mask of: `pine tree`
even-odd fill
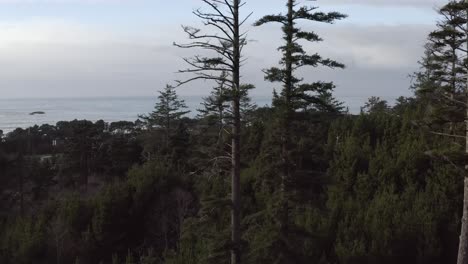
[[[163,91],[159,91],[158,101],[155,106],[153,112],[146,116],[140,117],[146,121],[147,125],[150,129],[155,128],[159,128],[165,131],[166,144],[167,143],[172,131],[175,127],[176,123],[185,115],[191,111],[183,110],[187,108],[185,102],[179,98],[176,92],[175,87],[167,85]]]
[[[319,54],[308,55],[301,45],[300,41],[313,42],[319,42],[323,40],[314,32],[309,32],[301,30],[296,24],[301,20],[324,23],[333,23],[337,20],[343,19],[347,16],[336,12],[325,13],[321,12],[312,12],[318,8],[305,6],[297,8],[297,0],[287,0],[287,14],[269,15],[262,18],[255,23],[256,27],[265,24],[275,22],[282,24],[283,36],[285,44],[279,48],[283,56],[280,62],[281,68],[275,67],[266,70],[266,74],[265,79],[274,82],[279,82],[283,84],[283,88],[278,99],[284,104],[285,112],[291,112],[306,108],[310,106],[323,106],[327,107],[327,101],[320,100],[322,95],[333,90],[334,84],[330,82],[303,83],[301,78],[296,75],[297,70],[306,66],[315,67],[323,66],[333,68],[344,68],[344,65],[333,60],[321,57]],[[328,107],[332,110],[331,106]]]
[[[431,32],[428,38],[429,42],[426,48],[430,51],[431,61],[425,65],[428,68],[432,68],[433,72],[433,79],[439,84],[439,88],[443,90],[446,95],[452,98],[454,94],[464,89],[465,85],[464,79],[465,67],[462,54],[465,49],[466,37],[464,25],[466,24],[465,13],[462,3],[458,3],[453,1],[448,4],[439,10],[439,14],[446,19],[437,22],[437,29]]]
[[[230,102],[232,99],[229,95],[228,88],[224,81],[217,81],[218,85],[213,88],[211,95],[203,99],[202,108],[197,110],[201,113],[197,116],[206,120],[209,126],[215,126],[215,131],[209,127],[205,129],[205,135],[212,139],[216,139],[217,145],[211,145],[216,148],[210,150],[212,157],[214,153],[218,158],[218,155],[223,155],[226,145],[226,140],[229,136],[229,132],[226,128],[233,124],[233,113]],[[252,113],[256,108],[256,104],[252,102],[248,92],[256,87],[249,84],[242,84],[240,91],[240,109],[241,121],[244,126],[250,122]],[[222,76],[226,76],[223,71]],[[212,133],[206,133],[206,132],[212,131]],[[210,143],[212,141],[207,141],[206,143]]]
[[[281,153],[281,185],[279,189],[280,195],[280,214],[279,218],[281,232],[287,235],[289,226],[289,207],[288,203],[290,192],[288,188],[292,180],[295,165],[291,155],[293,147],[291,140],[291,126],[296,112],[300,110],[319,109],[325,109],[329,111],[336,111],[334,100],[330,99],[331,92],[335,86],[330,82],[303,83],[303,79],[297,76],[297,71],[306,66],[314,67],[323,66],[333,68],[343,68],[344,65],[328,58],[324,58],[318,54],[309,55],[301,45],[301,41],[312,42],[318,42],[323,40],[314,32],[304,31],[296,24],[303,19],[310,22],[331,23],[337,20],[344,19],[345,15],[336,12],[324,13],[315,11],[317,7],[302,6],[298,8],[297,0],[287,0],[287,14],[268,15],[255,22],[256,27],[273,22],[282,24],[284,45],[279,48],[282,53],[282,58],[279,63],[281,67],[274,67],[265,71],[265,80],[282,83],[283,87],[279,94],[275,93],[273,105],[279,112],[279,122]]]
[[[252,99],[249,95],[249,91],[255,88],[255,86],[251,84],[243,84],[240,89],[241,93],[240,104],[240,111],[241,119],[242,123],[247,124],[251,122],[252,117],[252,113],[257,109],[257,105],[256,104],[252,102]]]
[[[429,43],[426,47],[426,58],[422,61],[423,72],[417,75],[419,85],[416,90],[420,96],[427,97],[429,103],[427,123],[430,133],[441,136],[452,138],[453,143],[445,147],[441,154],[447,157],[447,150],[453,157],[453,152],[460,154],[462,152],[468,153],[468,124],[466,120],[468,116],[468,91],[466,58],[468,54],[468,1],[463,0],[459,1],[451,1],[440,9],[439,13],[444,19],[437,24],[437,29],[429,34]],[[468,264],[468,177],[466,170],[468,166],[465,161],[464,191],[463,214],[459,241],[458,264]],[[457,147],[464,145],[464,149]]]
[[[367,113],[382,113],[389,112],[390,108],[388,105],[388,102],[385,100],[383,100],[379,97],[378,97],[372,96],[374,97],[370,97],[362,109],[363,110]]]
[[[420,62],[423,69],[424,75],[417,75],[419,85],[416,91],[423,96],[427,96],[431,105],[430,113],[433,115],[429,116],[440,124],[443,123],[447,124],[446,129],[446,133],[453,133],[455,128],[455,123],[460,122],[453,117],[458,116],[458,118],[463,119],[463,115],[452,115],[455,113],[463,113],[461,101],[463,101],[465,87],[466,85],[465,80],[466,68],[464,59],[466,38],[464,23],[465,25],[463,3],[459,1],[452,1],[440,9],[439,13],[444,19],[437,23],[437,29],[433,31],[429,34],[424,59]]]
[[[203,118],[207,118],[211,121],[215,123],[219,132],[223,131],[226,121],[226,111],[229,107],[229,100],[227,92],[229,88],[226,82],[227,73],[223,71],[220,77],[220,80],[216,80],[217,86],[213,87],[210,96],[203,98],[203,102],[201,104],[203,107],[197,110],[200,112],[199,117]]]

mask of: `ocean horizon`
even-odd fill
[[[152,111],[157,100],[157,96],[136,96],[134,97],[94,97],[72,98],[18,98],[0,99],[0,129],[5,133],[11,132],[17,128],[25,128],[37,125],[49,124],[54,126],[58,121],[86,120],[93,121],[104,120],[105,122],[126,121],[136,121],[140,115],[146,114]],[[197,110],[201,107],[202,98],[206,96],[180,96],[184,101],[191,112],[186,116],[193,117],[198,114]],[[351,113],[359,113],[360,108],[367,99],[362,97],[346,97],[340,98],[338,95],[338,99],[344,101]],[[252,101],[256,103],[258,107],[271,105],[271,96],[252,96]],[[44,112],[44,114],[36,115],[30,115],[30,113],[38,111]],[[394,98],[381,98],[391,102]]]
[[[157,96],[139,96],[137,97],[98,97],[76,98],[20,98],[0,99],[0,129],[5,133],[11,132],[17,128],[25,128],[37,125],[49,124],[54,126],[58,121],[86,120],[93,121],[104,120],[105,122],[126,121],[136,121],[140,115],[151,113],[157,100]],[[184,101],[191,112],[186,116],[193,117],[197,115],[197,109],[201,108],[201,104],[203,96],[180,96]],[[253,99],[258,106],[270,105],[271,97],[253,97]],[[44,112],[44,114],[30,115],[31,112]]]

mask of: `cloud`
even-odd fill
[[[112,40],[114,34],[105,30],[101,30],[94,28],[87,27],[79,23],[75,23],[64,19],[34,18],[29,19],[12,21],[0,21],[0,47],[10,46],[14,47],[17,43],[29,43],[33,44],[48,43],[67,43],[80,44],[102,42],[106,42]]]
[[[386,25],[372,26],[358,26],[346,25],[339,27],[333,27],[321,32],[324,36],[326,41],[320,44],[319,48],[325,53],[340,57],[348,61],[349,64],[364,68],[378,68],[387,69],[404,68],[414,64],[421,55],[422,48],[425,44],[427,35],[434,27],[426,25],[396,25],[390,26]]]
[[[307,81],[333,81],[337,86],[336,92],[337,96],[353,105],[360,105],[371,96],[380,96],[391,101],[401,95],[409,96],[410,74],[418,70],[418,62],[423,54],[423,47],[427,34],[433,27],[426,25],[398,25],[376,26],[359,26],[349,25],[334,25],[314,28],[324,39],[323,43],[311,45],[305,45],[305,49],[310,53],[318,53],[337,60],[346,64],[346,70],[332,70],[325,68],[306,68],[300,74]],[[249,56],[249,61],[244,70],[246,79],[258,84],[258,89],[252,93],[256,94],[270,94],[273,88],[278,88],[279,84],[270,84],[263,82],[259,69],[266,68],[276,65],[279,58],[279,52],[275,49],[280,45],[279,28],[267,26],[261,29],[254,29],[250,35],[255,36],[258,41],[251,44],[247,49]]]
[[[323,5],[357,5],[380,6],[395,6],[418,7],[426,7],[431,8],[435,6],[440,6],[448,2],[445,0],[318,0],[315,4],[322,6]],[[87,4],[104,3],[129,3],[143,0],[0,0],[0,3],[19,4],[58,4],[81,3]],[[248,0],[247,4],[255,6],[262,6],[265,8],[270,8],[265,4],[270,4],[270,0]],[[177,0],[185,4],[202,6],[203,4],[198,0]]]
[[[166,84],[183,77],[174,73],[179,69],[185,68],[182,58],[198,52],[194,50],[182,50],[172,46],[172,41],[185,42],[186,38],[178,25],[158,25],[158,30],[147,34],[128,35],[96,26],[89,26],[71,21],[36,18],[28,20],[11,22],[0,22],[0,97],[30,97],[127,96],[152,95]],[[347,24],[339,24],[307,28],[316,30],[324,39],[323,43],[304,46],[311,54],[316,52],[345,63],[348,67],[344,70],[314,69],[306,69],[300,73],[307,81],[334,81],[338,86],[336,92],[339,98],[356,105],[360,105],[369,97],[373,95],[391,98],[402,94],[409,95],[409,74],[418,69],[417,61],[423,54],[423,47],[427,33],[431,30],[431,26],[423,25],[359,26]],[[264,81],[262,70],[277,64],[280,55],[276,48],[282,44],[281,31],[278,25],[270,25],[260,28],[250,28],[248,37],[254,40],[246,48],[245,55],[248,60],[242,71],[243,81],[254,84],[258,87],[252,93],[258,96],[270,95],[273,88],[278,88],[279,84],[272,84]],[[179,92],[183,95],[207,95],[213,84],[209,82],[196,82],[180,88]]]
[[[0,97],[25,97],[58,96],[131,95],[146,95],[154,93],[158,87],[163,87],[164,83],[176,77],[170,77],[181,63],[174,63],[174,55],[171,42],[162,40],[157,37],[131,37],[117,34],[104,30],[64,21],[36,19],[13,24],[9,23],[0,23],[0,85]]]
[[[0,5],[1,3],[10,4],[59,4],[78,3],[90,4],[101,3],[122,3],[127,1],[129,0],[0,0]]]
[[[432,8],[434,7],[443,5],[447,3],[447,0],[326,0],[317,2],[321,5],[358,5],[381,6],[397,6],[418,7]]]

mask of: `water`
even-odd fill
[[[120,121],[133,121],[137,120],[139,115],[146,114],[153,110],[156,99],[155,97],[123,97],[121,98],[60,98],[38,99],[0,99],[0,130],[7,133],[19,127],[26,128],[35,125],[50,124],[54,125],[59,121],[66,121],[86,119],[92,121],[103,120],[107,122]],[[194,117],[197,114],[196,109],[200,108],[202,97],[193,96],[188,97],[182,97],[191,112],[188,116]],[[266,97],[254,99],[260,107],[270,103],[270,99]],[[29,114],[36,111],[44,111],[45,115],[31,115]]]
[[[54,125],[59,121],[66,121],[86,119],[92,121],[103,120],[107,122],[122,121],[133,121],[137,120],[139,115],[146,114],[152,111],[157,97],[114,97],[104,98],[100,98],[59,98],[37,99],[0,99],[0,130],[7,133],[19,127],[26,128],[35,125],[49,124]],[[359,107],[363,105],[367,97],[338,97],[338,99],[344,101],[351,113],[359,113]],[[182,96],[191,113],[187,116],[193,117],[195,116],[202,100],[202,96]],[[271,102],[271,97],[265,96],[255,96],[251,99],[259,106],[269,105]],[[45,115],[30,115],[31,112],[44,111]],[[392,98],[382,98],[392,102]]]

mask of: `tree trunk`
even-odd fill
[[[464,190],[463,211],[463,215],[462,219],[459,244],[458,259],[457,264],[467,264],[468,262],[468,176],[467,178],[465,174],[464,183]]]
[[[459,240],[459,247],[457,264],[468,264],[468,174],[467,176],[468,168],[468,164],[465,164],[464,187],[463,211],[461,223],[461,228]],[[468,153],[468,105],[466,108],[466,114],[465,118],[466,126],[466,132],[465,152]],[[465,88],[466,100],[468,103],[468,77],[467,79],[467,87]],[[467,24],[466,34],[468,37],[468,22]],[[465,3],[468,3],[468,0],[465,0]],[[468,38],[467,40],[467,47],[468,45]]]
[[[452,61],[451,78],[452,78],[451,82],[451,86],[450,97],[453,102],[454,98],[456,92],[456,88],[457,80],[456,82],[457,74],[456,70],[457,56],[457,52],[456,48],[452,48],[452,57],[453,55]],[[449,132],[451,135],[454,134],[454,123],[452,122],[450,122],[449,127]],[[453,39],[454,37],[451,39],[454,41]]]
[[[239,102],[235,100],[233,103],[234,116],[235,118],[233,128],[232,151],[232,184],[231,188],[232,196],[232,214],[231,218],[232,224],[232,238],[231,263],[234,264],[239,264],[240,262],[240,206],[240,152],[240,119]]]
[[[465,165],[464,186],[463,212],[461,223],[461,228],[459,240],[459,244],[458,259],[457,264],[468,264],[468,174],[467,176],[468,168],[468,164]],[[466,125],[466,153],[468,153],[468,106],[466,112],[466,121],[465,119]],[[468,93],[468,86],[467,88],[467,95]],[[467,97],[467,103],[468,101],[468,95]]]
[[[221,103],[218,107],[218,118],[219,116],[218,125],[218,136],[217,143],[218,151],[222,151],[224,146],[223,134],[224,122],[223,124],[224,117],[224,113],[223,115],[224,110],[223,106],[223,102],[221,102]]]
[[[233,111],[232,144],[232,172],[231,197],[232,201],[231,220],[232,235],[231,264],[241,264],[240,236],[241,238],[240,215],[241,204],[240,195],[240,135],[241,131],[240,118],[240,95],[239,91],[240,87],[240,45],[239,4],[240,0],[234,0],[233,9],[234,26],[233,47],[234,66],[233,69],[233,90],[234,94],[232,103]]]
[[[169,114],[170,113],[166,114],[166,120],[165,137],[165,145],[167,149],[169,146],[169,142],[170,126],[170,118]]]
[[[19,174],[20,174],[20,216],[23,217],[24,217],[24,172],[22,169]]]
[[[293,52],[291,48],[293,44],[293,34],[294,20],[293,16],[294,0],[288,0],[288,7],[287,24],[288,26],[285,31],[287,44],[288,47],[285,54],[286,73],[285,86],[285,106],[281,130],[282,128],[281,151],[282,166],[281,185],[280,189],[281,195],[281,217],[280,222],[282,232],[287,233],[289,218],[289,207],[287,193],[288,193],[287,186],[290,179],[290,173],[291,163],[289,146],[290,138],[290,124],[293,110],[292,105],[293,77],[293,68],[292,61]]]

